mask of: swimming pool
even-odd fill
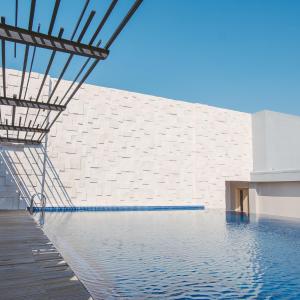
[[[253,216],[241,219],[238,215],[228,215],[221,211],[206,210],[208,211],[155,211],[46,213],[44,230],[95,299],[254,299],[300,299],[300,221]]]

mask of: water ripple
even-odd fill
[[[46,215],[45,231],[82,281],[87,287],[95,299],[300,299],[300,234],[300,222],[256,217],[247,222],[229,218],[221,211],[165,211],[163,212],[96,212],[50,213]]]

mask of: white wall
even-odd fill
[[[88,85],[84,85],[55,125],[49,134],[46,186],[48,203],[52,205],[111,205],[180,205],[203,204],[209,207],[225,207],[225,180],[249,181],[249,175],[252,168],[251,118],[249,114],[202,105],[173,100],[130,92]],[[27,197],[40,189],[43,147],[26,147],[18,151],[9,147],[2,147],[2,160],[13,166],[12,176],[18,179]],[[20,73],[9,71],[8,82],[17,87]],[[29,86],[29,94],[34,96],[41,76],[34,74],[36,82]],[[6,176],[1,173],[2,184]],[[1,189],[5,191],[6,185],[1,184]],[[63,82],[64,90],[69,82]]]
[[[297,137],[300,130],[300,117],[296,116],[268,111],[262,111],[253,115],[253,141],[254,169],[251,176],[250,202],[253,208],[252,212],[288,217],[300,217],[300,141]]]
[[[272,172],[300,170],[300,140],[298,137],[300,130],[300,117],[286,114],[269,111],[263,111],[253,114],[253,153],[254,159],[253,172]]]
[[[270,182],[268,183],[255,183],[256,197],[256,212],[262,214],[272,215],[279,216],[300,218],[300,182]]]

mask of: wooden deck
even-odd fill
[[[36,300],[59,299],[63,300],[74,299],[92,299],[89,293],[70,268],[40,228],[26,211],[0,211],[0,299],[11,300],[27,299]]]

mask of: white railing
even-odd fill
[[[40,206],[38,207],[41,207],[42,212],[43,212],[46,205],[46,196],[42,193],[37,193],[33,195],[32,194],[30,205],[30,210],[29,210],[32,215],[33,213],[34,202],[35,203],[37,203],[33,200],[37,197],[39,197],[40,202]],[[36,207],[38,206],[36,205],[35,205]]]

